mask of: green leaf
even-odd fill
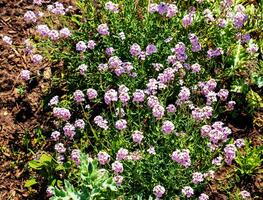
[[[51,163],[52,159],[52,156],[48,154],[42,154],[39,160],[40,163],[48,164]]]
[[[41,170],[43,166],[43,164],[38,161],[34,160],[30,161],[29,162],[29,167],[36,170]]]
[[[261,75],[254,73],[256,74],[252,74],[252,82],[258,86],[259,88],[263,87],[263,76],[259,76]]]
[[[65,170],[65,167],[64,166],[60,164],[61,165],[58,165],[55,169],[56,171]]]
[[[26,181],[24,186],[26,187],[30,187],[36,184],[37,184],[37,183],[36,179],[32,178],[34,179],[30,179]]]

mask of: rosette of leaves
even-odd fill
[[[84,200],[107,199],[114,199],[117,189],[116,185],[112,178],[107,170],[98,168],[98,164],[97,160],[93,160],[86,155],[82,154],[80,159],[81,163],[79,167],[79,172],[78,177],[79,179],[76,185],[71,184],[69,180],[64,180],[64,188],[54,187],[50,187],[54,195],[49,199],[54,200]]]

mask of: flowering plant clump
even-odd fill
[[[63,70],[55,73],[53,82],[55,87],[66,87],[61,95],[51,88],[49,99],[46,104],[52,113],[52,129],[50,133],[58,162],[67,170],[82,168],[80,152],[88,152],[96,157],[100,166],[108,170],[117,188],[115,192],[120,198],[135,199],[139,196],[143,199],[153,198],[160,199],[173,199],[179,196],[183,198],[209,199],[209,194],[205,194],[205,187],[222,165],[232,165],[235,161],[237,151],[244,146],[244,140],[238,140],[234,143],[231,129],[221,116],[231,114],[237,104],[232,81],[241,66],[258,58],[259,46],[256,38],[249,34],[250,25],[255,22],[258,11],[255,7],[236,3],[232,1],[189,1],[189,4],[182,0],[174,3],[129,0],[121,1],[100,1],[77,0],[75,5],[71,6],[58,2],[46,5],[47,12],[41,17],[29,10],[24,17],[27,23],[35,24],[36,47],[31,57],[33,64],[39,64],[48,58],[54,62],[63,61]],[[21,78],[27,82],[30,78],[30,71],[24,69],[21,73]],[[34,1],[35,5],[47,4],[45,1]],[[71,175],[72,179],[77,179],[79,174]],[[59,20],[51,21],[52,17]]]

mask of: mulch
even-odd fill
[[[30,70],[34,74],[39,74],[45,64],[45,69],[49,69],[49,63],[44,63],[41,65],[33,65],[30,61],[30,57],[25,54],[24,49],[24,40],[31,36],[33,30],[32,25],[26,24],[23,19],[24,13],[28,10],[33,10],[37,9],[32,4],[32,0],[0,0],[0,200],[11,199],[28,199],[29,194],[28,190],[24,187],[24,182],[29,178],[29,174],[26,168],[26,163],[33,158],[29,152],[28,143],[35,138],[33,130],[37,127],[43,126],[43,122],[45,117],[40,109],[41,97],[48,87],[51,81],[43,78],[34,78],[27,86],[19,77],[21,70],[26,69]],[[12,47],[4,43],[1,37],[5,35],[10,36],[13,40]],[[19,94],[17,89],[21,86],[25,86],[26,90],[24,94]]]

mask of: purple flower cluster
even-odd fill
[[[118,99],[118,94],[116,90],[112,89],[108,90],[104,95],[104,100],[107,105],[111,104],[112,102],[116,102]]]
[[[190,186],[186,186],[182,189],[182,193],[188,198],[189,198],[194,195],[194,191]]]
[[[123,172],[124,171],[123,164],[121,162],[117,161],[116,160],[113,164],[112,162],[112,170],[113,170],[115,174],[119,174]]]
[[[175,127],[173,123],[171,121],[165,120],[167,121],[164,121],[162,126],[162,130],[164,134],[169,134],[173,132]]]
[[[30,77],[31,72],[28,70],[22,70],[20,74],[20,75],[22,79],[22,80],[27,81],[31,78]]]
[[[212,160],[212,164],[218,166],[220,166],[223,159],[222,156],[219,156],[217,157]]]
[[[93,100],[97,98],[98,94],[96,90],[91,88],[89,88],[88,90],[87,88],[87,93],[86,93],[88,97],[89,100]]]
[[[157,118],[155,119],[159,119],[158,120],[162,118],[164,116],[165,112],[165,108],[161,105],[158,103],[157,104],[153,106],[152,111],[153,116]]]
[[[57,96],[52,97],[48,104],[50,106],[57,105],[59,102],[59,96],[55,95]]]
[[[43,60],[43,56],[42,56],[39,54],[34,54],[36,55],[32,55],[31,59],[34,64],[38,64]]]
[[[76,103],[80,103],[84,101],[85,101],[84,96],[85,96],[83,92],[81,90],[77,90],[73,93],[74,99],[74,100]]]
[[[224,52],[222,48],[218,47],[220,48],[210,49],[208,50],[207,53],[208,58],[213,58],[218,56],[223,55]]]
[[[45,37],[49,35],[50,30],[48,26],[46,25],[37,25],[36,30],[36,31],[41,37]]]
[[[153,192],[157,199],[161,198],[164,194],[165,192],[165,188],[164,187],[160,185],[157,185],[153,188]]]
[[[157,47],[153,44],[149,44],[146,48],[146,55],[149,56],[147,55],[152,55],[152,54],[157,52]]]
[[[185,15],[182,20],[182,24],[184,28],[186,28],[190,26],[193,22],[194,15],[191,13],[186,15]]]
[[[133,68],[132,64],[129,62],[122,62],[120,58],[116,56],[112,56],[111,58],[110,56],[108,63],[110,71],[111,70],[118,76],[122,75],[122,74],[126,73],[130,75],[132,74],[131,72]],[[104,71],[104,69],[101,70]],[[106,68],[105,69],[106,71]]]
[[[53,14],[60,15],[65,15],[65,13],[70,9],[66,9],[62,3],[56,2],[54,4],[50,5],[47,6],[48,11],[52,12]]]
[[[162,2],[159,4],[154,4],[156,3],[150,4],[149,8],[149,12],[152,13],[158,13],[163,16],[165,15],[166,17],[171,18],[175,16],[178,12],[178,9],[176,5],[175,4],[171,4]]]
[[[225,158],[225,162],[229,165],[231,165],[233,160],[235,159],[236,155],[236,148],[234,144],[229,144],[224,148]]]
[[[259,49],[258,45],[254,43],[249,43],[249,45],[247,49],[246,49],[248,53],[253,54],[255,54]]]
[[[72,140],[75,135],[76,134],[74,125],[70,124],[71,123],[66,123],[64,127],[63,126],[64,135],[70,139]]]
[[[203,174],[199,172],[195,172],[194,174],[193,172],[192,178],[192,182],[195,184],[201,183],[204,179]]]
[[[108,56],[112,56],[115,51],[116,50],[112,47],[107,47],[109,48],[106,48],[105,52]]]
[[[76,50],[82,52],[86,51],[87,47],[86,43],[82,41],[79,41],[76,45]]]
[[[80,75],[84,75],[87,70],[87,65],[83,64],[81,64],[78,68]]]
[[[54,141],[58,141],[61,134],[59,133],[61,132],[55,131],[51,133],[51,139]]]
[[[100,24],[97,29],[98,33],[102,35],[102,36],[106,36],[110,34],[109,29],[107,25],[108,24]]]
[[[212,116],[213,108],[210,106],[206,106],[202,108],[199,108],[197,107],[192,110],[192,116],[195,120],[200,121],[207,119],[210,119]]]
[[[191,94],[189,89],[187,87],[183,86],[180,91],[178,95],[178,98],[176,102],[177,105],[180,105],[188,101],[190,97]]]
[[[57,143],[55,146],[55,150],[59,153],[65,153],[66,151],[66,149],[62,143]]]
[[[105,6],[106,9],[112,12],[117,13],[119,12],[119,5],[114,3],[110,1],[106,3]]]
[[[108,121],[104,119],[103,118],[103,117],[98,115],[98,117],[97,115],[94,119],[94,123],[101,128],[105,130],[107,130],[109,128],[108,125]]]
[[[130,52],[133,57],[138,57],[141,53],[141,49],[140,45],[139,45],[136,43],[134,43],[130,48]]]
[[[91,50],[93,50],[95,48],[96,44],[94,40],[89,40],[87,43],[87,48]]]
[[[199,196],[199,200],[209,200],[209,196],[204,193],[203,193]]]
[[[173,104],[169,104],[166,108],[167,112],[170,113],[175,113],[176,111],[176,106]]]
[[[244,23],[247,21],[248,17],[244,12],[245,8],[241,5],[239,4],[237,8],[238,10],[233,17],[232,21],[235,28],[239,29],[243,27]]]
[[[121,119],[117,121],[116,120],[115,127],[115,128],[119,130],[123,130],[127,128],[127,121],[125,119]]]
[[[214,122],[212,126],[206,125],[202,126],[201,131],[201,135],[209,137],[211,143],[216,144],[220,141],[225,142],[230,134],[232,133],[230,128],[222,126],[224,125],[223,122],[217,121],[218,122]]]
[[[75,165],[80,165],[80,150],[79,149],[75,149],[73,151],[72,149],[71,155],[71,159],[77,164]]]
[[[98,160],[101,165],[105,165],[105,164],[109,163],[110,159],[110,157],[108,153],[100,151],[97,156]]]
[[[134,131],[134,133],[132,135],[133,142],[139,144],[141,143],[144,137],[142,132],[140,131]]]
[[[129,89],[124,85],[120,85],[118,90],[119,94],[119,98],[123,105],[127,105],[129,100],[130,100],[130,97],[128,93]]]
[[[247,191],[246,190],[242,190],[240,193],[241,197],[245,200],[247,200],[251,198],[251,194]]]
[[[133,102],[137,103],[144,102],[145,95],[143,90],[138,89],[137,88],[133,94]]]
[[[24,15],[24,20],[28,23],[32,22],[36,22],[37,21],[37,17],[35,13],[32,11],[27,11]]]
[[[237,148],[243,148],[241,147],[245,146],[245,140],[243,139],[236,139],[234,143],[235,144]]]
[[[190,151],[188,149],[178,150],[177,148],[177,150],[173,152],[171,157],[173,161],[175,161],[180,164],[186,168],[190,166],[191,166]]]
[[[113,181],[115,182],[117,186],[121,186],[122,183],[124,178],[123,177],[123,176],[118,175],[113,177]]]
[[[173,68],[169,68],[171,67],[167,68],[161,73],[160,72],[157,78],[158,82],[158,87],[159,89],[163,89],[167,87],[169,83],[171,83],[174,79],[176,70]]]
[[[53,110],[53,115],[58,118],[64,120],[62,121],[66,121],[70,119],[71,115],[70,111],[68,109],[64,108],[62,108],[54,107]]]
[[[85,123],[83,119],[77,119],[74,124],[75,127],[80,129],[84,129],[85,127]]]
[[[197,73],[201,71],[201,67],[198,63],[194,63],[196,64],[191,65],[191,68],[194,73]]]
[[[176,55],[176,59],[179,61],[183,62],[186,61],[187,57],[186,53],[185,50],[186,52],[186,47],[184,43],[180,42],[176,44],[176,45],[172,50],[175,54]]]
[[[121,148],[120,148],[117,153],[116,156],[116,160],[128,160],[129,151],[127,149]]]
[[[192,46],[192,50],[193,52],[197,52],[201,50],[201,44],[199,42],[198,37],[194,34],[192,33],[188,35],[188,37],[190,41]]]
[[[152,65],[155,70],[156,71],[160,71],[160,69],[162,69],[164,67],[163,64],[157,63],[152,63]]]
[[[33,4],[40,5],[42,5],[43,1],[44,0],[33,0]]]

